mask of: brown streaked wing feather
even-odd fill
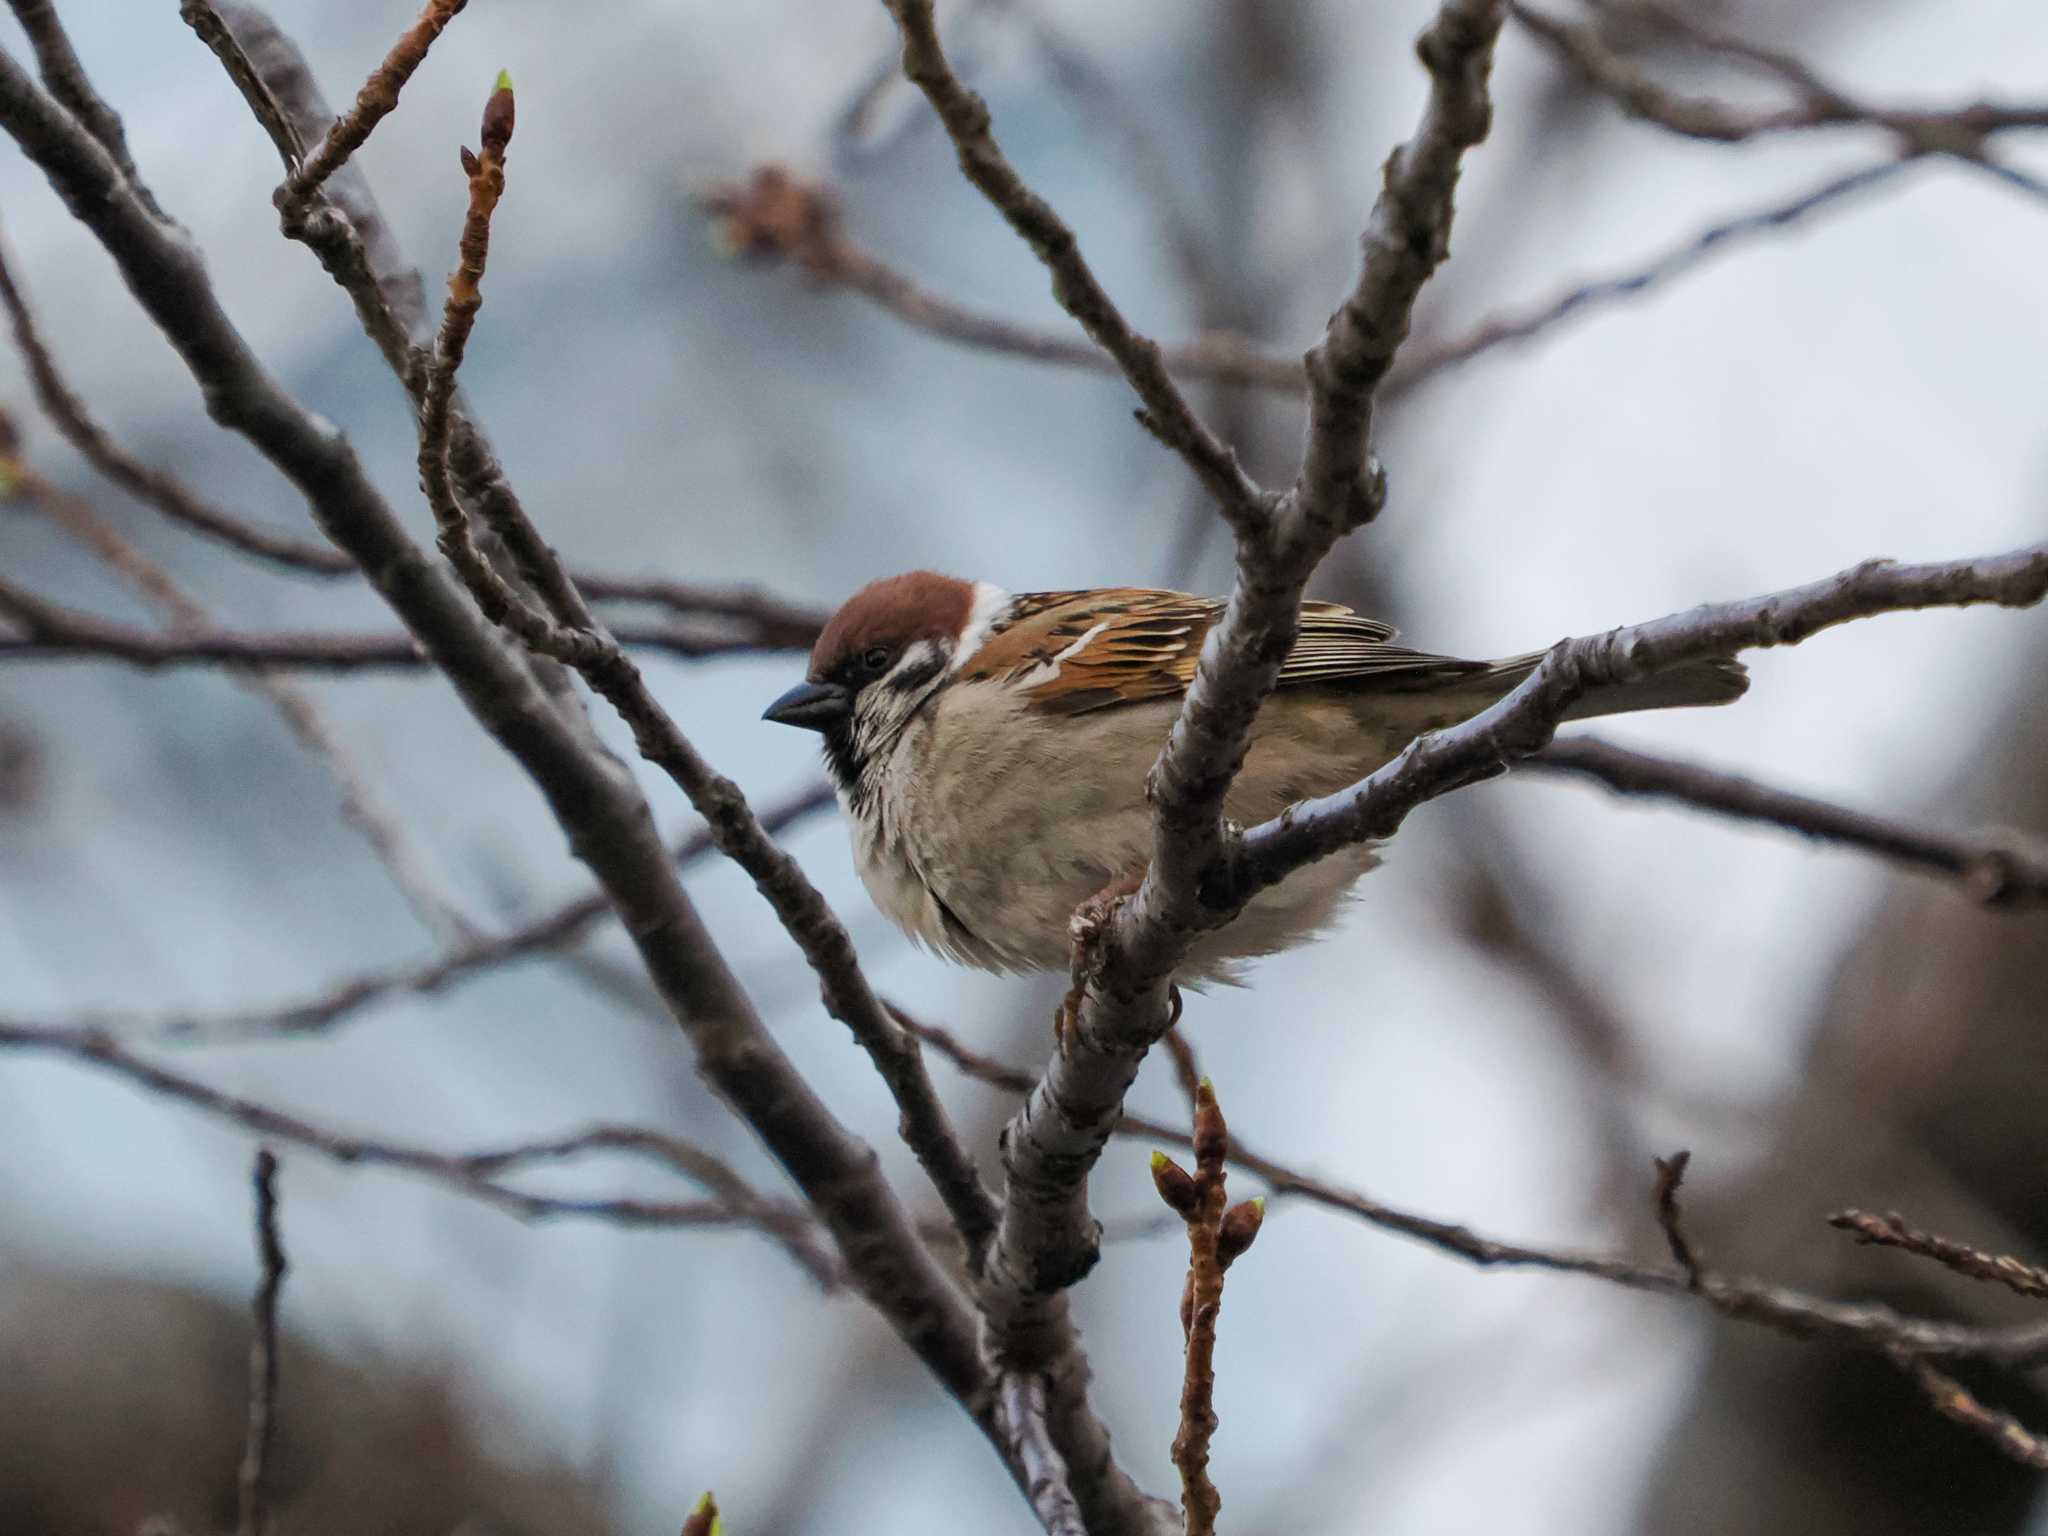
[[[1019,681],[1040,669],[1055,668],[1028,688],[1036,707],[1057,714],[1076,714],[1138,701],[1179,696],[1191,682],[1205,637],[1223,610],[1221,601],[1161,589],[1122,588],[1019,595],[1013,619],[979,649],[967,673],[971,678]],[[1480,669],[1480,665],[1427,655],[1391,644],[1394,628],[1331,602],[1304,603],[1299,636],[1280,672],[1279,687],[1373,683],[1396,688]],[[1085,636],[1085,647],[1066,655]]]

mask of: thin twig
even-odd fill
[[[1936,1412],[1989,1440],[2004,1455],[2035,1470],[2048,1471],[2048,1443],[2010,1414],[1982,1403],[1961,1382],[1918,1356],[1895,1350],[1887,1354],[1896,1366],[1925,1393]]]
[[[938,37],[932,0],[886,0],[902,34],[904,74],[924,93],[954,143],[963,173],[1035,252],[1051,276],[1054,297],[1115,362],[1141,400],[1140,420],[1155,437],[1185,460],[1234,526],[1263,520],[1266,496],[1242,470],[1233,451],[1205,427],[1174,383],[1157,344],[1136,330],[1113,302],[1083,256],[1073,230],[1018,175],[994,138],[987,104],[955,76]]]
[[[121,119],[93,87],[50,0],[8,0],[31,44],[42,80],[50,93],[70,111],[111,157],[129,186],[156,218],[163,219],[165,214],[140,176],[128,147]]]
[[[1588,279],[1540,303],[1488,317],[1465,333],[1440,343],[1404,351],[1382,386],[1382,399],[1397,398],[1441,374],[1498,347],[1527,341],[1577,316],[1641,294],[1692,271],[1735,244],[1785,229],[1875,188],[1895,183],[1915,159],[1888,156],[1867,166],[1827,177],[1808,189],[1717,220],[1688,235],[1648,259],[1612,274]]]
[[[1168,1027],[1170,976],[1214,908],[1207,880],[1236,844],[1222,823],[1221,808],[1250,729],[1296,631],[1302,587],[1338,536],[1373,515],[1385,491],[1368,459],[1372,394],[1387,371],[1422,285],[1446,254],[1454,188],[1463,153],[1484,136],[1491,116],[1486,83],[1504,0],[1446,0],[1419,47],[1432,79],[1429,99],[1413,137],[1388,160],[1384,187],[1369,221],[1361,276],[1311,358],[1311,428],[1301,478],[1272,518],[1233,523],[1239,541],[1238,578],[1148,786],[1154,809],[1152,863],[1137,894],[1116,909],[1087,975],[1078,1027],[1006,1133],[1004,1218],[984,1276],[983,1305],[997,1334],[1031,1326],[1050,1294],[1086,1275],[1098,1252],[1085,1186],[1146,1051]]]
[[[563,903],[503,933],[470,940],[425,961],[373,969],[352,975],[307,997],[265,1007],[211,1015],[177,1013],[142,1016],[101,1015],[74,1021],[66,1027],[79,1031],[98,1030],[125,1040],[222,1043],[283,1040],[330,1029],[374,1004],[400,995],[426,996],[519,960],[579,942],[593,926],[616,913],[601,891],[593,891]],[[818,784],[769,808],[760,815],[764,831],[772,836],[835,802],[830,785]],[[671,857],[678,868],[687,867],[714,851],[710,832],[701,826],[677,842]]]
[[[0,635],[0,657],[26,661],[98,660],[149,668],[228,665],[335,672],[370,670],[422,670],[437,664],[418,640],[405,633],[186,631],[171,635],[110,621],[50,602],[13,582],[0,577],[0,616],[12,621],[17,633]],[[692,634],[665,624],[621,623],[612,632],[620,645],[688,659],[757,654],[763,649],[752,641]]]
[[[226,315],[189,241],[152,218],[102,149],[4,53],[0,53],[0,123],[114,259],[135,298],[187,365],[222,425],[244,436],[305,495],[322,530],[347,552],[439,664],[469,710],[527,771],[614,905],[708,1081],[750,1122],[829,1227],[854,1281],[926,1367],[993,1441],[991,1379],[980,1354],[971,1306],[929,1250],[880,1172],[873,1149],[847,1129],[811,1089],[770,1034],[672,871],[644,799],[617,763],[591,742],[445,573],[413,544],[345,438],[290,397],[266,374]]]
[[[1776,788],[1744,776],[1633,751],[1596,738],[1578,735],[1558,740],[1518,766],[1522,769],[1584,776],[1623,796],[1665,799],[1735,819],[1777,826],[1816,840],[1854,848],[1906,866],[1953,879],[1973,899],[1990,908],[2017,911],[2048,905],[2048,847],[2016,832],[1955,834],[1866,813]]]
[[[1186,1343],[1179,1426],[1172,1445],[1172,1459],[1181,1477],[1183,1522],[1186,1536],[1214,1536],[1222,1498],[1208,1474],[1210,1446],[1219,1423],[1214,1405],[1217,1328],[1227,1268],[1251,1246],[1260,1229],[1266,1202],[1257,1199],[1228,1208],[1226,1186],[1231,1137],[1211,1084],[1205,1078],[1197,1084],[1191,1141],[1197,1168],[1190,1174],[1162,1152],[1152,1154],[1153,1181],[1164,1203],[1184,1220],[1191,1258],[1179,1311]]]
[[[288,1265],[278,1230],[276,1186],[277,1160],[268,1148],[259,1148],[254,1163],[255,1228],[261,1273],[253,1304],[254,1330],[250,1356],[250,1393],[244,1449],[238,1476],[239,1510],[237,1536],[264,1536],[269,1527],[268,1468],[276,1433],[279,1374],[278,1302]]]
[[[1944,107],[1904,110],[1863,103],[1824,81],[1809,67],[1783,54],[1741,41],[1674,6],[1652,7],[1665,26],[1685,30],[1698,45],[1759,65],[1793,88],[1799,98],[1792,106],[1757,109],[1738,108],[1710,98],[1688,97],[1665,89],[1632,63],[1609,49],[1593,26],[1564,22],[1518,1],[1511,7],[1518,24],[1557,53],[1632,116],[1684,136],[1726,143],[1773,134],[1847,126],[1879,127],[1894,132],[1909,151],[1949,153],[1973,160],[1982,154],[1985,138],[2002,132],[2048,128],[2048,106],[1977,101]]]
[[[1689,1288],[1697,1292],[1702,1288],[1706,1271],[1703,1262],[1684,1227],[1679,1194],[1691,1156],[1690,1151],[1680,1150],[1667,1157],[1655,1158],[1654,1207],[1658,1224],[1674,1259],[1686,1277]]]
[[[229,676],[272,706],[292,735],[321,763],[339,792],[342,817],[371,849],[414,914],[443,943],[474,939],[476,929],[434,875],[395,814],[375,791],[350,747],[309,692],[287,680],[248,666],[229,666]],[[22,492],[36,500],[50,518],[77,539],[167,619],[173,637],[207,630],[213,616],[161,567],[120,536],[82,499],[67,494],[24,467],[15,472]]]
[[[1842,1303],[1753,1278],[1703,1271],[1697,1289],[1683,1268],[1642,1263],[1625,1257],[1522,1243],[1487,1236],[1464,1225],[1408,1210],[1256,1152],[1232,1136],[1229,1164],[1263,1180],[1275,1200],[1301,1201],[1364,1222],[1481,1269],[1522,1269],[1587,1278],[1648,1294],[1695,1299],[1721,1315],[1798,1338],[1818,1338],[1865,1348],[1896,1347],[1931,1357],[1982,1359],[2017,1369],[2048,1365],[2048,1325],[1985,1329],[1905,1316],[1880,1304]],[[1027,1094],[1038,1082],[1030,1070],[990,1060],[938,1025],[915,1024],[921,1038],[969,1076],[1007,1093]],[[1116,1135],[1191,1149],[1192,1133],[1181,1126],[1126,1112],[1116,1123]]]
[[[434,41],[466,4],[468,0],[428,0],[417,21],[399,39],[360,90],[352,107],[341,115],[277,191],[278,206],[303,202],[365,142],[379,122],[396,108],[403,87],[423,61]]]
[[[702,198],[728,248],[756,260],[792,259],[812,279],[853,291],[913,328],[945,341],[1024,360],[1106,374],[1119,372],[1115,359],[1080,337],[1016,322],[968,306],[925,287],[851,238],[829,189],[801,181],[777,165],[757,168],[746,182],[715,187]],[[1461,335],[1403,351],[1381,386],[1382,400],[1401,398],[1439,375],[1500,347],[1527,341],[1561,324],[1642,294],[1684,275],[1746,240],[1780,231],[1898,179],[1917,157],[1888,156],[1866,167],[1832,176],[1796,194],[1714,220],[1641,262],[1575,283],[1551,297],[1484,318]],[[1160,349],[1165,366],[1178,379],[1249,387],[1299,397],[1308,381],[1298,356],[1265,350],[1249,338],[1232,332],[1213,332]]]
[[[1964,1243],[1910,1227],[1898,1212],[1877,1214],[1850,1207],[1828,1218],[1831,1226],[1852,1233],[1860,1243],[1895,1248],[1934,1260],[1960,1275],[2005,1286],[2020,1295],[2036,1299],[2048,1299],[2048,1271],[2009,1255],[1996,1255]]]
[[[49,1052],[104,1069],[157,1096],[184,1103],[266,1139],[301,1147],[344,1165],[388,1167],[421,1176],[526,1221],[581,1217],[637,1227],[696,1227],[758,1230],[787,1244],[793,1239],[811,1244],[818,1226],[804,1206],[736,1189],[731,1180],[721,1180],[728,1192],[697,1201],[660,1201],[637,1198],[594,1198],[542,1195],[501,1182],[498,1175],[530,1162],[556,1160],[590,1151],[623,1151],[655,1159],[701,1182],[715,1158],[652,1130],[603,1126],[506,1148],[469,1153],[434,1150],[333,1128],[265,1103],[229,1093],[146,1059],[103,1032],[0,1019],[0,1049]],[[821,1256],[809,1246],[796,1253],[807,1273],[820,1273]],[[826,1265],[827,1273],[843,1275],[838,1265]]]
[[[287,167],[300,165],[306,158],[305,142],[296,123],[282,108],[236,38],[210,0],[181,0],[179,16],[203,43],[214,53],[254,116],[270,138]]]
[[[303,574],[332,578],[359,575],[355,561],[333,545],[279,532],[234,514],[206,499],[174,475],[146,464],[117,443],[63,378],[0,249],[0,306],[5,308],[41,408],[66,441],[100,473],[177,524],[236,551]],[[706,634],[631,625],[620,628],[622,643],[672,649],[678,654],[707,655],[756,650],[808,649],[823,625],[824,614],[755,588],[698,586],[669,579],[577,572],[573,580],[593,600],[650,605],[692,622],[712,621]],[[419,661],[417,650],[395,638],[388,650]]]
[[[534,651],[576,669],[629,726],[642,757],[667,773],[706,820],[717,847],[747,871],[815,972],[828,1008],[850,1030],[888,1086],[901,1111],[899,1131],[935,1187],[972,1255],[979,1255],[993,1231],[995,1206],[924,1068],[915,1039],[897,1025],[869,987],[845,928],[796,862],[766,836],[737,786],[711,768],[651,693],[636,665],[596,623],[517,503],[502,508],[525,527],[521,542],[548,565],[534,585],[557,596],[544,613],[478,556],[449,470],[450,403],[456,376],[481,299],[492,213],[504,188],[504,164],[515,121],[510,81],[502,75],[484,111],[478,154],[463,153],[471,200],[420,415],[419,471],[447,553],[485,616],[504,626]]]

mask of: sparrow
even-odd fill
[[[997,973],[1068,969],[1077,909],[1107,893],[1132,891],[1149,863],[1153,823],[1145,786],[1223,602],[1173,591],[1123,588],[1012,594],[988,583],[917,571],[874,582],[852,595],[823,627],[804,678],[766,709],[765,720],[816,731],[849,826],[856,868],[877,906],[913,940],[953,960]],[[1421,734],[1462,722],[1506,694],[1538,665],[1541,651],[1492,662],[1454,659],[1398,646],[1393,628],[1331,602],[1304,602],[1297,638],[1257,719],[1224,813],[1239,825],[1267,820],[1298,800],[1337,791],[1381,767]],[[1379,861],[1373,846],[1360,844],[1310,864],[1256,897],[1233,923],[1197,939],[1176,979],[1191,986],[1241,981],[1241,962],[1302,944],[1328,928],[1353,884]],[[1732,702],[1747,689],[1747,672],[1733,660],[1680,664],[1639,682],[1585,696],[1565,718]]]

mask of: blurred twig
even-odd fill
[[[157,1096],[190,1105],[265,1138],[298,1146],[345,1165],[389,1167],[420,1175],[525,1220],[577,1217],[602,1220],[626,1226],[752,1228],[778,1239],[813,1277],[843,1281],[844,1267],[816,1247],[819,1223],[803,1205],[758,1194],[711,1153],[664,1133],[633,1127],[603,1126],[505,1147],[471,1152],[441,1151],[336,1129],[267,1104],[227,1092],[145,1059],[104,1032],[0,1019],[0,1049],[51,1053],[99,1067]],[[699,1183],[718,1187],[711,1199],[678,1202],[626,1197],[578,1197],[538,1194],[501,1182],[504,1174],[525,1165],[603,1151],[624,1152],[659,1161]]]
[[[1641,753],[1591,737],[1577,735],[1558,740],[1519,766],[1524,769],[1584,776],[1623,796],[1665,799],[1735,819],[1764,823],[1954,879],[1966,893],[1986,907],[2014,911],[2048,905],[2048,848],[2018,833],[1953,834],[1846,808],[1816,798],[1785,791],[1739,775]]]
[[[275,710],[293,736],[321,763],[339,791],[342,816],[373,852],[416,917],[444,944],[475,938],[476,929],[433,873],[392,808],[378,795],[349,745],[310,692],[290,681],[253,667],[230,665],[229,674]],[[120,536],[85,502],[58,489],[32,470],[16,465],[13,476],[21,492],[35,500],[49,518],[83,544],[168,620],[171,637],[205,632],[213,616],[163,569]]]
[[[1635,1291],[1696,1299],[1719,1314],[1798,1338],[1827,1339],[1869,1348],[1899,1347],[1917,1355],[1940,1358],[1978,1358],[2017,1369],[2048,1365],[2048,1325],[2034,1324],[2011,1328],[1979,1328],[1906,1316],[1880,1304],[1841,1303],[1749,1277],[1702,1269],[1696,1279],[1681,1267],[1648,1264],[1620,1256],[1512,1242],[1487,1236],[1461,1224],[1414,1212],[1256,1152],[1233,1134],[1229,1150],[1229,1164],[1264,1180],[1274,1200],[1296,1200],[1358,1219],[1483,1269],[1528,1269],[1586,1277]],[[1038,1079],[1030,1070],[995,1062],[965,1046],[943,1026],[916,1023],[918,1036],[969,1075],[1007,1092],[1033,1092]],[[1192,1149],[1193,1137],[1184,1127],[1125,1112],[1115,1124],[1116,1135]]]
[[[2031,1299],[2048,1299],[2048,1271],[2010,1255],[1997,1255],[1952,1239],[1914,1229],[1896,1212],[1881,1215],[1849,1207],[1829,1218],[1830,1225],[1853,1234],[1860,1243],[1890,1247],[1928,1258],[1963,1276],[1998,1284]]]
[[[278,1304],[283,1280],[288,1267],[278,1228],[276,1187],[277,1160],[268,1148],[259,1148],[254,1161],[253,1180],[256,1239],[261,1273],[253,1304],[254,1328],[250,1359],[250,1394],[244,1450],[238,1477],[239,1511],[236,1536],[263,1536],[269,1525],[268,1496],[268,1465],[276,1431],[279,1375]]]
[[[1984,1437],[2008,1457],[2037,1470],[2048,1471],[2048,1444],[2011,1414],[1984,1404],[1959,1381],[1922,1358],[1894,1349],[1886,1354],[1923,1391],[1936,1412]]]
[[[1846,126],[1878,127],[1895,134],[1908,152],[1950,154],[1975,162],[1984,156],[1986,139],[2002,132],[2048,128],[2048,105],[1978,101],[1931,109],[1902,110],[1864,102],[1821,80],[1816,71],[1785,54],[1745,42],[1674,5],[1631,3],[1631,12],[1656,15],[1662,25],[1682,32],[1698,46],[1761,67],[1791,88],[1799,99],[1788,107],[1745,109],[1709,98],[1688,97],[1669,90],[1608,46],[1592,25],[1562,21],[1517,0],[1510,9],[1521,26],[1580,71],[1630,115],[1683,136],[1734,143],[1764,135]]]
[[[311,576],[340,577],[360,574],[354,561],[338,547],[269,529],[214,504],[176,476],[145,463],[122,447],[65,381],[4,256],[0,250],[0,307],[6,310],[41,410],[66,441],[104,477],[164,514],[172,522],[244,554]],[[627,627],[628,644],[660,643],[665,633],[688,654],[717,654],[722,650],[809,648],[825,615],[759,590],[734,587],[704,587],[662,578],[578,572],[574,580],[591,599],[650,605],[684,619],[716,621],[717,628],[700,638],[692,634]]]
[[[126,1041],[239,1042],[283,1039],[325,1030],[368,1006],[399,995],[426,995],[507,964],[578,941],[598,922],[617,914],[601,892],[593,891],[563,903],[505,932],[469,940],[425,961],[378,968],[352,975],[309,996],[281,1004],[220,1014],[172,1013],[147,1016],[102,1014],[71,1021],[64,1026],[75,1033],[103,1032]],[[763,830],[772,835],[834,803],[832,789],[822,783],[769,807],[760,817]],[[714,851],[710,831],[700,826],[677,842],[671,856],[677,867],[686,867]]]
[[[1030,361],[1106,374],[1118,372],[1116,361],[1086,340],[996,316],[939,295],[850,238],[828,190],[796,180],[777,166],[758,168],[747,183],[714,188],[704,199],[733,249],[757,259],[789,258],[815,280],[854,291],[917,330],[949,342]],[[1917,157],[1889,156],[1782,198],[1714,220],[1646,259],[1614,272],[1574,283],[1554,296],[1490,316],[1461,334],[1404,352],[1386,378],[1382,396],[1395,399],[1484,353],[1534,338],[1570,320],[1661,286],[1746,240],[1774,233],[1896,180]],[[1306,377],[1297,356],[1265,350],[1245,336],[1223,330],[1160,349],[1165,368],[1182,380],[1237,385],[1299,397],[1306,391]]]
[[[972,1255],[984,1249],[993,1228],[995,1206],[924,1069],[916,1042],[892,1020],[867,983],[848,934],[802,869],[766,835],[737,786],[713,770],[649,690],[641,673],[612,637],[599,628],[521,508],[510,502],[502,514],[523,526],[515,541],[542,563],[527,574],[546,607],[536,605],[478,555],[450,467],[453,385],[481,299],[492,213],[504,188],[504,158],[513,132],[513,91],[503,75],[485,107],[480,133],[481,153],[463,152],[471,200],[433,361],[428,369],[419,422],[420,477],[441,532],[440,547],[456,567],[481,611],[539,654],[576,669],[631,729],[642,756],[669,776],[705,818],[716,846],[749,874],[816,975],[827,1007],[852,1032],[899,1105],[899,1132],[933,1184]]]
[[[16,634],[0,633],[0,657],[28,661],[101,660],[148,668],[227,665],[340,672],[367,670],[420,670],[436,664],[416,639],[404,633],[215,631],[209,630],[164,634],[114,622],[51,602],[13,582],[0,577],[0,615],[13,624]],[[619,623],[612,630],[620,645],[691,659],[786,650],[786,645],[763,646],[751,640],[695,634],[663,624]]]

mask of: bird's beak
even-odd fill
[[[788,690],[769,706],[762,718],[768,721],[822,732],[845,720],[851,714],[852,698],[850,691],[841,685],[806,681]]]

